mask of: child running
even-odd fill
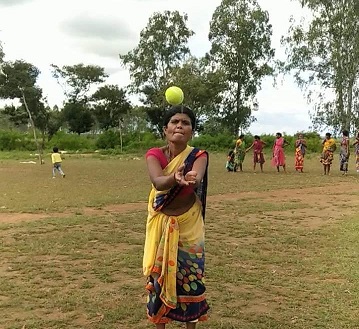
[[[61,167],[62,161],[61,155],[59,152],[58,146],[57,148],[56,145],[53,149],[53,153],[51,154],[52,164],[53,164],[52,175],[53,178],[56,178],[56,171],[58,171],[63,178],[65,178],[65,174],[62,169]]]
[[[256,135],[254,136],[254,140],[250,147],[247,148],[246,151],[247,152],[251,149],[253,148],[253,169],[255,173],[256,171],[256,164],[259,163],[260,165],[261,172],[263,172],[263,165],[265,162],[263,151],[263,149],[266,144],[265,142],[260,139],[260,136]]]

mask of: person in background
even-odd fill
[[[340,145],[340,171],[343,172],[343,175],[347,175],[348,169],[348,165],[350,153],[350,148],[349,131],[347,130],[343,130],[342,133],[342,139]]]
[[[325,138],[322,142],[323,148],[320,161],[323,165],[324,171],[324,175],[329,175],[333,159],[333,155],[336,149],[336,143],[334,139],[332,138],[330,133],[326,133]]]
[[[276,167],[277,169],[278,174],[280,170],[280,167],[283,167],[283,170],[286,174],[286,167],[285,158],[284,147],[290,144],[283,138],[281,133],[279,132],[277,133],[276,134],[276,138],[273,145],[272,151],[273,155],[272,160],[272,165]]]
[[[236,170],[235,161],[235,155],[233,150],[230,150],[227,156],[226,168],[228,172],[235,172]]]
[[[195,329],[197,322],[206,320],[209,307],[206,300],[204,276],[205,272],[204,223],[206,204],[208,156],[206,151],[191,147],[187,145],[195,130],[196,119],[192,110],[186,106],[180,105],[171,108],[164,116],[164,134],[167,142],[166,146],[159,148],[152,148],[146,152],[146,162],[152,187],[149,197],[143,263],[143,273],[147,279],[146,288],[148,292],[147,305],[147,315],[149,320],[154,323],[157,329],[164,329],[166,324],[173,320],[186,323],[186,329]]]
[[[238,170],[239,167],[239,171],[242,172],[243,170],[243,163],[245,156],[246,151],[245,153],[246,148],[245,145],[244,136],[245,135],[241,134],[236,142],[234,151],[235,155],[235,165]]]
[[[306,141],[304,138],[303,134],[299,133],[301,134],[298,134],[298,138],[295,142],[295,170],[300,172],[303,173],[304,165],[304,159],[306,151],[307,146]]]
[[[259,163],[261,172],[263,172],[263,165],[265,162],[263,151],[263,149],[266,144],[265,142],[260,139],[260,136],[256,135],[254,136],[254,140],[250,147],[246,149],[246,152],[253,148],[253,168],[254,172],[256,171],[256,167],[257,163]]]
[[[358,132],[356,137],[356,141],[353,144],[354,148],[355,146],[356,163],[356,172],[359,173],[359,132]]]
[[[62,169],[62,158],[60,153],[58,147],[55,146],[53,149],[53,153],[51,155],[52,162],[53,166],[52,171],[52,177],[55,178],[56,178],[56,171],[58,171],[60,175],[64,178],[65,178],[65,174]]]

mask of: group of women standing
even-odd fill
[[[241,134],[236,142],[234,150],[230,152],[226,166],[228,171],[243,171],[243,163],[246,153],[251,149],[253,149],[253,169],[256,170],[256,165],[258,162],[263,173],[263,165],[265,161],[263,153],[263,149],[266,144],[265,142],[261,141],[258,135],[254,136],[254,140],[250,147],[246,148],[243,134]],[[284,138],[281,133],[278,132],[272,147],[272,154],[271,163],[277,170],[279,172],[281,166],[286,173],[286,164],[284,148],[289,144]],[[322,163],[324,171],[324,175],[329,175],[336,147],[336,142],[332,137],[330,133],[326,133],[325,138],[322,142],[323,149],[321,154],[320,161]],[[350,145],[349,132],[345,129],[342,133],[342,139],[340,143],[340,171],[345,175],[347,175],[350,152]],[[294,166],[296,171],[303,173],[304,169],[304,160],[307,148],[307,144],[302,133],[299,133],[295,143],[295,162]],[[351,145],[355,147],[356,163],[356,169],[359,174],[359,132],[356,137],[356,141]]]
[[[251,145],[247,148],[244,139],[245,135],[241,134],[236,142],[234,151],[229,152],[226,167],[228,171],[243,171],[243,163],[246,153],[253,148],[253,170],[256,171],[256,165],[259,164],[261,172],[263,172],[263,165],[265,161],[263,149],[267,144],[259,138],[261,137],[257,135],[254,136],[254,140]],[[272,148],[272,158],[271,162],[274,167],[276,167],[278,172],[280,171],[280,167],[283,167],[284,172],[286,172],[286,168],[284,147],[290,144],[282,137],[282,134],[278,132]],[[303,172],[303,167],[306,144],[301,134],[301,138],[296,141],[296,149],[298,144],[299,151],[298,156],[296,152],[296,169]]]
[[[324,171],[324,175],[329,175],[334,155],[336,148],[336,141],[332,137],[330,133],[326,133],[325,139],[322,141],[323,149],[321,156],[321,160],[320,160],[323,165]],[[350,146],[349,131],[343,130],[342,134],[342,138],[340,144],[340,151],[339,155],[340,157],[340,171],[344,174],[342,175],[347,175],[348,171],[348,166],[350,155]],[[355,148],[356,164],[356,170],[359,174],[359,133],[358,133],[355,142],[351,145]]]
[[[263,165],[265,161],[263,151],[263,149],[266,143],[262,141],[258,135],[254,135],[254,140],[251,145],[247,149],[244,139],[245,135],[241,134],[235,144],[235,148],[228,153],[226,167],[227,171],[231,171],[234,172],[238,170],[243,172],[243,162],[245,158],[246,153],[251,149],[253,149],[253,169],[256,170],[256,165],[259,164],[262,172],[263,172]]]

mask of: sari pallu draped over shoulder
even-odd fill
[[[323,145],[323,150],[321,156],[320,162],[324,165],[331,165],[333,160],[333,155],[336,148],[335,140],[331,138],[331,139],[325,141]]]
[[[143,263],[143,272],[148,282],[146,287],[149,293],[147,303],[147,314],[150,321],[156,323],[165,323],[175,320],[184,322],[206,320],[208,307],[205,297],[204,274],[204,221],[207,178],[207,169],[201,185],[196,191],[198,198],[189,210],[178,216],[169,216],[160,211],[175,198],[182,188],[177,185],[166,191],[157,191],[153,186],[149,196],[147,221]],[[184,173],[190,171],[196,158],[205,152],[188,146],[185,150],[177,156],[163,169],[164,175],[172,175],[181,164],[185,163]]]
[[[274,144],[273,151],[273,157],[271,162],[272,166],[284,166],[285,164],[285,156],[283,146],[284,148],[284,139],[285,138],[281,137],[277,139],[276,139]]]

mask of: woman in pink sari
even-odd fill
[[[282,166],[285,173],[286,171],[284,147],[285,146],[290,144],[283,138],[281,133],[277,132],[279,133],[276,133],[276,138],[274,142],[273,149],[272,165],[276,167],[278,172],[280,171],[280,167]]]

